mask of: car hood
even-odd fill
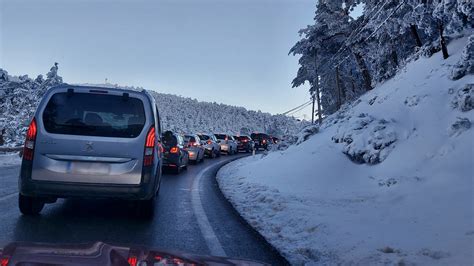
[[[143,265],[143,261],[150,265],[157,263],[163,263],[160,265],[266,265],[266,264],[250,260],[218,257],[207,255],[198,255],[175,251],[166,251],[147,248],[149,247],[113,245],[101,242],[97,242],[90,244],[54,244],[15,242],[9,244],[0,250],[0,258],[3,265],[19,265],[26,263],[29,265],[122,265]]]

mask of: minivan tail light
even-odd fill
[[[144,156],[144,160],[143,165],[145,166],[149,166],[153,164],[154,153],[155,141],[155,129],[154,124],[149,130],[146,138]]]
[[[27,131],[25,142],[24,146],[23,157],[26,160],[32,161],[33,159],[34,150],[37,132],[37,126],[35,118],[33,118],[31,122]]]

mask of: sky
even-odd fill
[[[67,83],[104,83],[106,78],[110,83],[131,86],[137,86],[205,101],[224,103],[277,114],[291,109],[309,100],[308,87],[292,88],[291,83],[298,69],[298,57],[288,56],[288,51],[299,38],[298,30],[313,22],[316,0],[108,0],[44,0],[0,0],[0,67],[8,71],[11,76],[27,74],[31,77],[47,73],[54,62],[59,62],[59,73]],[[311,106],[294,115],[300,118],[310,119]]]

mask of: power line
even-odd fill
[[[308,103],[303,106],[302,106],[299,108],[298,109],[286,114],[287,115],[293,115],[301,111],[312,104],[312,101]]]
[[[299,108],[303,107],[303,106],[308,104],[312,102],[312,100],[309,100],[309,101],[302,104],[294,108],[290,109],[290,110],[283,113],[281,114],[284,115],[285,115]]]

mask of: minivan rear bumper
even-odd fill
[[[19,190],[22,195],[36,197],[59,198],[110,198],[132,200],[146,200],[151,198],[154,194],[155,187],[153,183],[154,179],[149,179],[151,183],[142,183],[138,185],[123,185],[107,184],[85,183],[59,182],[32,180],[28,174],[24,175],[26,171],[21,171],[19,181]]]

